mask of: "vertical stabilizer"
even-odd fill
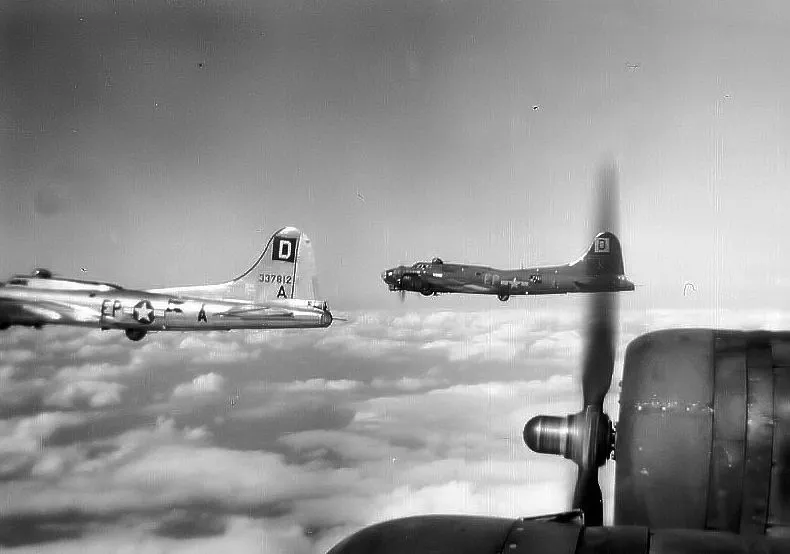
[[[586,275],[591,277],[608,276],[617,276],[624,275],[624,267],[620,243],[617,237],[611,232],[604,232],[597,235],[594,239],[588,251],[580,261],[584,266]]]
[[[282,299],[315,299],[316,265],[311,240],[299,230],[293,227],[286,227],[279,230],[270,237],[262,254],[251,268],[233,281],[243,284],[246,291],[252,292],[255,302]]]

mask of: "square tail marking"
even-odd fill
[[[602,237],[595,239],[594,253],[610,253],[610,237]]]
[[[276,236],[273,243],[272,258],[273,261],[281,261],[295,263],[298,238],[292,238]]]

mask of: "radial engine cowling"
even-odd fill
[[[415,291],[419,291],[422,287],[422,281],[419,276],[412,274],[404,274],[400,281],[400,286],[402,290]]]
[[[655,528],[709,529],[751,535],[790,536],[790,333],[759,331],[752,332],[687,329],[660,331],[641,336],[629,345],[625,359],[615,451],[616,464],[615,525],[646,525]]]

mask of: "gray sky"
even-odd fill
[[[590,236],[591,185],[597,164],[611,156],[620,162],[623,238],[628,273],[648,287],[634,295],[634,306],[680,305],[686,307],[774,305],[788,288],[783,217],[788,200],[788,81],[782,58],[790,50],[789,9],[781,2],[744,5],[740,2],[600,2],[595,5],[553,2],[342,2],[204,2],[197,8],[181,3],[14,3],[3,8],[0,214],[0,271],[6,275],[40,265],[68,275],[86,266],[90,277],[140,287],[222,280],[244,270],[273,229],[291,223],[315,239],[324,294],[336,305],[371,307],[395,305],[377,276],[384,267],[431,256],[503,266],[569,261],[585,249]],[[696,282],[698,293],[693,300],[682,295],[684,281]]]
[[[623,295],[617,369],[627,342],[649,330],[680,326],[788,329],[790,323],[784,210],[790,204],[786,52],[790,51],[790,9],[785,2],[496,2],[337,2],[155,2],[5,3],[0,15],[0,277],[44,265],[57,272],[142,287],[220,281],[246,269],[275,228],[295,224],[313,238],[324,294],[337,311],[350,311],[350,322],[307,332],[157,333],[134,345],[119,333],[58,328],[14,329],[0,334],[0,545],[21,552],[108,552],[122,544],[131,552],[251,552],[315,554],[361,526],[398,516],[446,511],[519,517],[568,508],[574,475],[571,463],[530,453],[520,441],[522,426],[533,414],[574,412],[581,404],[576,377],[582,344],[582,296],[517,298],[504,305],[492,297],[410,297],[402,307],[378,278],[384,267],[431,257],[503,266],[570,261],[585,250],[591,237],[592,184],[599,163],[614,158],[621,169],[621,233],[627,273],[643,287]],[[612,465],[602,473],[605,504],[611,517]],[[611,391],[606,410],[617,419],[617,390]],[[686,281],[695,283],[696,292],[683,296]]]

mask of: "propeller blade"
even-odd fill
[[[598,467],[593,466],[583,470],[580,466],[578,474],[577,481],[574,493],[573,504],[574,508],[584,510],[585,526],[601,526],[603,522],[603,516],[602,495],[600,487],[598,483]]]
[[[581,377],[584,406],[580,412],[565,417],[547,416],[534,416],[524,428],[524,441],[535,452],[559,455],[571,460],[578,465],[578,475],[573,497],[573,507],[584,511],[586,526],[599,526],[603,524],[602,494],[598,481],[598,468],[605,463],[612,451],[614,443],[613,427],[609,418],[603,411],[603,402],[610,387],[614,369],[616,334],[618,318],[616,292],[595,292],[586,296],[588,300],[584,333],[584,346]],[[595,220],[595,234],[607,231],[617,233],[617,167],[613,162],[603,166],[598,173],[596,197],[597,209]]]
[[[402,304],[403,303],[405,302],[406,292],[404,289],[400,289],[399,293],[399,297]]]
[[[618,230],[618,212],[617,208],[619,200],[619,172],[617,166],[614,162],[608,162],[600,168],[597,175],[596,188],[596,224],[597,228],[592,231],[598,233],[608,231],[617,234]]]
[[[610,386],[613,371],[615,347],[615,327],[617,319],[617,300],[614,293],[592,293],[588,306],[587,322],[582,370],[582,387],[585,407],[592,405],[602,410],[603,400]],[[610,231],[616,233],[617,229],[618,175],[617,166],[612,162],[602,165],[598,172],[596,187],[597,205],[596,232]]]
[[[615,352],[615,325],[617,318],[617,304],[616,293],[601,292],[591,294],[588,306],[588,316],[587,327],[585,331],[585,343],[582,368],[582,386],[584,407],[595,406],[602,412],[604,399],[609,389],[613,375]]]

